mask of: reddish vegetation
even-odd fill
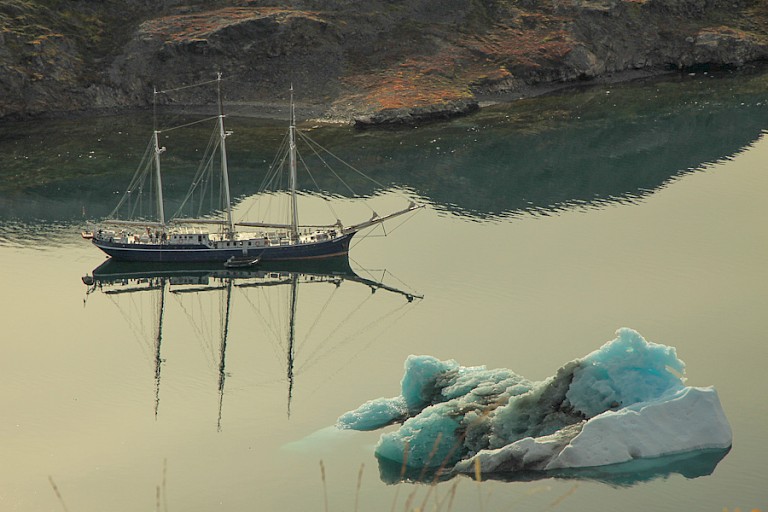
[[[143,28],[147,33],[162,37],[168,41],[182,42],[203,39],[221,29],[249,20],[267,17],[274,17],[281,21],[295,16],[319,20],[318,12],[300,11],[275,7],[263,7],[259,8],[245,7],[231,7],[213,11],[167,16],[151,20],[144,24]]]
[[[469,90],[453,79],[461,72],[460,52],[453,48],[431,56],[407,58],[396,67],[384,70],[371,74],[350,76],[345,80],[348,85],[363,91],[361,99],[366,104],[383,109],[410,107],[420,107],[448,102],[470,97]]]
[[[536,26],[526,30],[520,27],[497,25],[483,35],[466,35],[444,46],[434,54],[407,57],[396,66],[370,74],[350,76],[345,79],[346,84],[363,92],[353,99],[370,107],[384,109],[438,105],[443,103],[471,97],[470,87],[474,84],[495,82],[536,70],[547,64],[556,62],[571,51],[574,45],[568,33],[560,28],[562,20],[546,17],[542,15],[527,15],[520,18],[522,23]]]
[[[573,42],[566,31],[559,29],[537,28],[526,30],[514,27],[498,27],[497,29],[483,36],[472,36],[466,43],[468,47],[477,53],[504,65],[509,69],[529,70],[539,68],[542,64],[554,62],[560,60],[572,50]]]
[[[707,27],[703,28],[699,31],[699,35],[706,34],[713,34],[733,37],[742,39],[748,37],[747,32],[730,27],[726,26],[718,26],[716,27]]]

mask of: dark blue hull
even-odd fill
[[[124,244],[93,238],[92,243],[117,261],[152,262],[225,262],[232,257],[258,257],[262,261],[285,261],[329,258],[348,254],[350,242],[355,233],[350,233],[334,239],[321,242],[295,245],[254,248],[221,248],[215,249],[200,245],[173,245],[132,243]]]

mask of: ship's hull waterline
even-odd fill
[[[93,244],[117,261],[152,262],[225,262],[231,258],[253,257],[263,261],[280,261],[303,260],[330,258],[348,254],[351,240],[355,233],[350,233],[326,241],[310,243],[264,247],[211,248],[205,245],[144,243],[123,243],[102,239],[92,238]]]

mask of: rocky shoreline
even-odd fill
[[[444,121],[472,114],[487,107],[569,90],[575,90],[601,85],[618,84],[641,80],[676,76],[683,72],[677,71],[660,71],[632,70],[601,76],[589,81],[540,84],[523,88],[514,92],[478,94],[473,101],[442,105],[440,110],[427,108],[403,108],[369,114],[337,116],[331,103],[315,103],[298,101],[295,106],[298,123],[316,125],[348,125],[361,130],[383,128],[397,129]],[[287,101],[240,101],[224,103],[225,112],[228,116],[274,120],[287,120],[289,107]],[[127,106],[71,110],[58,110],[38,113],[18,119],[10,118],[11,121],[41,119],[71,119],[107,116],[151,110],[151,106]],[[180,104],[160,107],[163,113],[214,115],[217,111],[216,105]],[[744,67],[761,69],[768,68],[768,62],[749,63]],[[712,76],[717,76],[722,73],[714,72]],[[696,73],[684,72],[689,75]]]
[[[502,103],[507,103],[526,98],[536,97],[564,90],[588,87],[604,84],[615,84],[676,74],[680,71],[669,71],[629,70],[596,77],[588,81],[574,82],[546,83],[523,87],[510,92],[504,92],[477,94],[472,101],[465,100],[443,105],[436,108],[432,106],[425,108],[403,108],[377,112],[373,115],[354,117],[352,122],[357,129],[364,129],[375,127],[386,127],[409,126],[432,122],[436,122],[470,114],[482,108]],[[347,124],[348,120],[340,119],[336,123]]]
[[[471,114],[483,108],[499,104],[509,103],[525,98],[531,98],[566,90],[574,90],[604,84],[616,84],[645,79],[676,75],[678,71],[627,71],[600,77],[586,82],[573,82],[530,86],[514,92],[477,95],[472,101],[464,101],[423,108],[418,107],[394,109],[373,114],[350,114],[337,116],[331,103],[316,103],[297,101],[295,105],[297,120],[301,123],[324,125],[351,125],[358,129],[408,127],[446,120]],[[240,101],[224,103],[225,113],[230,116],[249,118],[280,120],[287,119],[289,107],[286,101]],[[72,119],[115,115],[140,111],[149,111],[151,106],[127,106],[46,111],[13,120],[50,119]],[[159,107],[166,113],[213,115],[218,111],[215,104],[179,104]]]
[[[292,83],[307,118],[365,128],[420,124],[468,114],[487,104],[535,95],[581,84],[621,81],[666,73],[730,69],[768,60],[768,3],[760,0],[734,0],[727,5],[715,0],[446,0],[371,0],[363,4],[349,0],[294,0],[277,5],[263,0],[196,2],[166,1],[159,7],[144,0],[90,2],[75,0],[68,16],[22,0],[10,0],[0,5],[0,121],[145,108],[157,100],[160,105],[214,106],[215,94],[187,91],[183,94],[153,96],[153,91],[212,79],[218,71],[225,77],[225,101],[255,115],[278,118]]]

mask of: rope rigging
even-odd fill
[[[154,91],[156,97],[211,84],[218,85],[219,114],[191,121],[177,118],[178,125],[157,129],[157,99],[153,103],[155,108],[153,136],[146,148],[140,165],[136,170],[128,188],[111,215],[116,224],[132,225],[137,221],[149,223],[150,214],[157,219],[151,225],[166,225],[166,219],[173,219],[176,224],[220,224],[222,232],[234,237],[235,225],[275,229],[264,236],[288,237],[298,243],[299,227],[305,235],[312,229],[325,229],[330,235],[337,225],[343,230],[333,232],[332,237],[366,231],[365,235],[357,238],[353,247],[369,236],[374,236],[369,228],[410,211],[415,205],[389,215],[380,216],[368,200],[378,195],[377,189],[387,190],[387,186],[338,156],[295,126],[293,110],[294,106],[291,96],[291,123],[261,181],[256,195],[243,202],[237,213],[239,222],[232,219],[232,200],[228,176],[225,139],[233,132],[225,131],[221,91],[221,74],[217,78],[198,83]],[[158,135],[212,121],[216,121],[186,193],[180,201],[173,199],[175,212],[169,217],[165,216],[160,155],[166,149],[158,144]],[[297,190],[296,171],[298,167],[308,186],[303,193],[311,196],[310,205],[315,199],[322,200],[334,221],[300,224],[296,200]],[[343,226],[337,208],[342,209],[335,199],[348,195],[356,199],[355,203],[368,209],[372,215],[369,220]],[[338,180],[339,187],[328,185],[318,173],[318,168]],[[374,185],[373,193],[361,195],[352,187],[368,189],[360,178]],[[129,219],[119,220],[117,214],[129,214]],[[290,203],[286,204],[286,189],[290,190]],[[219,182],[214,178],[218,169]],[[339,173],[339,169],[354,173]],[[256,218],[259,222],[245,221]],[[219,220],[223,214],[227,221]],[[126,202],[131,206],[126,211]],[[385,237],[388,232],[382,227]],[[301,150],[295,145],[300,142]],[[343,191],[340,195],[335,190]]]
[[[310,152],[343,186],[353,197],[361,197],[337,171],[330,165],[329,160],[322,155],[328,155],[378,187],[385,188],[385,186],[342,159],[317,142],[302,131],[297,129],[298,138]],[[258,189],[258,193],[274,192],[280,190],[285,190],[288,154],[288,133],[286,133]],[[306,173],[313,186],[314,190],[323,194],[323,199],[333,218],[338,221],[339,217],[338,212],[334,209],[331,201],[323,192],[302,151],[297,147],[297,157],[301,165],[302,171]],[[360,201],[370,210],[374,217],[378,216],[376,210],[369,205],[367,201]],[[242,215],[244,217],[251,213],[256,203],[254,201]],[[270,200],[274,196],[269,196]]]
[[[415,216],[415,212],[407,216],[398,224],[387,232],[386,228],[384,224],[379,224],[379,227],[384,231],[384,235],[374,235],[375,230],[369,231],[361,235],[356,238],[354,244],[350,245],[350,250],[369,237],[385,237],[392,233],[409,221]]]
[[[139,193],[135,203],[131,207],[130,216],[135,215],[135,211],[143,193],[144,186],[151,169],[152,162],[150,156],[153,151],[153,139],[151,138],[128,186],[118,203],[108,217],[111,218],[117,218],[120,210],[125,203],[130,200],[134,190],[138,190]]]
[[[380,187],[384,188],[384,186],[377,181],[371,178],[334,154],[315,141],[303,132],[298,131],[300,137],[323,164],[349,191],[353,197],[358,197],[358,194],[344,181],[318,152],[317,149],[321,149],[321,150],[368,180]],[[375,216],[379,216],[374,209],[365,201],[362,202]]]
[[[206,361],[210,369],[216,368],[216,361],[215,350],[211,341],[215,338],[212,324],[206,321],[207,317],[203,312],[203,305],[199,293],[194,293],[196,300],[195,314],[189,312],[181,298],[183,294],[172,291],[173,295],[176,299],[176,303],[185,315],[189,324],[196,333],[203,351],[206,355]]]
[[[361,334],[370,331],[376,324],[383,324],[387,326],[369,341],[358,353],[362,353],[367,348],[384,335],[388,327],[395,325],[399,319],[403,317],[411,311],[409,303],[403,303],[398,307],[381,317],[359,327],[357,330],[340,340],[334,340],[334,346],[327,349],[324,353],[319,351],[321,347],[317,348],[310,356],[305,358],[306,363],[297,367],[295,373],[300,373],[329,357],[337,350],[354,340],[358,340]],[[389,320],[396,316],[394,315],[399,315],[393,320]],[[329,339],[328,337],[323,343]]]
[[[207,85],[213,83],[217,83],[220,79],[212,79],[207,81],[202,82],[168,89],[157,91],[157,94],[167,94],[171,92],[174,92],[202,86]]]
[[[161,130],[157,130],[157,133],[160,134],[167,133],[179,129],[189,127],[195,125],[200,124],[211,121],[218,120],[219,116],[213,116],[179,125],[175,125]]]
[[[315,151],[315,147],[332,157],[342,164],[361,176],[365,178],[381,188],[386,188],[386,186],[361,171],[336,155],[312,139],[305,133],[299,132],[301,138],[308,142],[309,146]]]
[[[312,181],[315,186],[316,190],[321,191],[320,187],[311,171],[307,165],[302,155],[298,153],[299,159],[304,169],[310,177]],[[326,204],[334,218],[338,219],[339,217],[332,205],[330,201],[327,197],[323,196],[323,198]]]
[[[202,186],[199,197],[199,201],[197,205],[197,209],[193,214],[198,216],[202,214],[203,202],[206,190],[211,183],[211,178],[213,174],[216,152],[219,146],[219,138],[216,128],[212,132],[207,145],[189,189],[187,193],[173,217],[180,217],[187,202],[192,202],[193,196],[198,187]]]
[[[320,321],[320,319],[324,317],[326,311],[336,295],[340,287],[340,282],[335,287],[333,291],[323,305],[315,316],[314,320],[308,329],[301,343],[303,345],[305,344],[312,334],[314,330]]]

